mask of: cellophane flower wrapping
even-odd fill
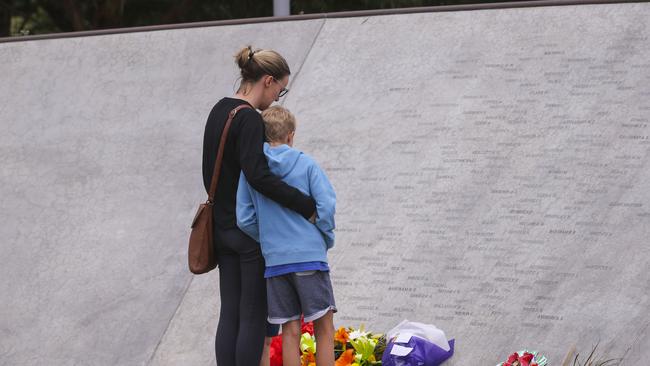
[[[405,320],[387,333],[387,337],[389,341],[382,358],[383,366],[439,366],[452,356],[454,352],[454,340],[447,340],[445,333],[433,325]]]

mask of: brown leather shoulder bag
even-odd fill
[[[222,133],[219,146],[213,174],[208,194],[208,198],[206,202],[200,205],[194,218],[191,225],[191,232],[189,241],[188,256],[189,269],[192,273],[197,274],[207,273],[216,267],[218,263],[215,252],[215,246],[213,232],[213,209],[216,191],[221,169],[224,148],[229,129],[233,119],[237,112],[245,108],[252,108],[248,105],[244,104],[235,108],[230,112]]]

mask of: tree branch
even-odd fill
[[[5,0],[0,2],[0,37],[7,37],[11,35],[11,19],[13,4],[13,0]]]
[[[161,18],[160,24],[166,24],[179,22],[185,20],[184,18],[190,8],[191,8],[193,0],[183,0],[175,6]]]
[[[82,16],[78,6],[77,5],[74,0],[63,0],[63,7],[67,17],[71,22],[74,31],[80,31],[85,29]]]

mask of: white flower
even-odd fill
[[[366,337],[369,333],[370,332],[365,332],[362,330],[355,330],[351,332],[350,331],[349,336],[350,340],[354,340],[361,337]]]

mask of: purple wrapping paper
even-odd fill
[[[382,366],[437,366],[441,364],[453,355],[454,349],[454,339],[449,340],[450,351],[446,351],[425,339],[414,336],[407,343],[398,344],[413,349],[408,355],[402,356],[390,355],[391,351],[394,345],[393,341],[389,342],[382,356]]]

